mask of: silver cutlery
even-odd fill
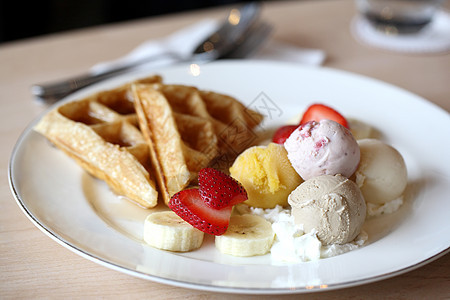
[[[104,72],[93,74],[87,74],[52,83],[46,83],[33,85],[31,91],[36,98],[45,102],[55,102],[72,93],[80,89],[114,76],[130,71],[139,66],[145,63],[155,61],[164,57],[169,57],[174,59],[178,62],[190,62],[203,63],[223,58],[242,58],[248,56],[260,47],[270,34],[272,28],[269,24],[259,21],[260,9],[260,4],[253,2],[238,8],[232,9],[217,31],[212,34],[198,45],[190,56],[186,58],[175,51],[171,52],[167,52],[154,56],[145,57],[127,65],[114,68]]]

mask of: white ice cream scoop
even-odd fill
[[[360,147],[361,155],[360,163],[355,173],[355,179],[363,194],[366,201],[372,203],[381,205],[398,198],[402,195],[407,185],[407,170],[406,165],[402,156],[396,149],[379,140],[373,139],[364,139],[357,141]]]

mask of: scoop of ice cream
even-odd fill
[[[230,169],[230,175],[241,183],[247,191],[248,199],[244,203],[253,207],[268,208],[274,208],[276,205],[287,206],[287,198],[291,191],[295,189],[302,181],[301,177],[298,175],[291,165],[287,157],[287,153],[283,145],[271,143],[267,146],[255,146],[247,149],[237,157]]]
[[[288,201],[292,208],[292,214],[297,224],[303,224],[304,232],[309,232],[314,229],[317,230],[317,235],[319,239],[324,245],[335,244],[344,244],[353,240],[360,232],[366,216],[366,204],[360,190],[354,182],[339,174],[335,175],[324,175],[312,178],[304,182],[295,189],[288,197]]]
[[[354,172],[358,165],[360,157],[360,151],[357,143],[350,131],[338,123],[333,121],[324,119],[319,122],[314,121],[306,123],[295,130],[289,137],[284,144],[288,153],[288,157],[292,165],[299,175],[305,180],[321,175],[330,175],[341,174],[346,177],[350,177]]]
[[[382,204],[399,198],[403,193],[407,184],[407,169],[402,155],[394,148],[379,140],[373,139],[364,139],[358,141],[361,153],[361,157],[359,165],[355,173],[355,181],[360,188],[367,202],[378,204]]]

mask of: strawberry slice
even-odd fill
[[[198,174],[198,178],[200,194],[204,202],[211,207],[215,209],[219,209],[240,203],[248,199],[247,193],[243,186],[238,181],[224,173],[216,169],[210,168],[202,168]]]
[[[283,144],[286,140],[296,128],[298,128],[299,125],[286,125],[281,127],[275,132],[273,137],[272,140],[274,143]]]
[[[232,210],[231,206],[220,209],[216,209],[212,208],[204,202],[200,195],[199,189],[194,188],[181,191],[172,196],[168,204],[169,208],[184,220],[196,228],[206,233],[214,235],[221,235],[225,233],[228,227]]]
[[[321,104],[311,104],[305,112],[300,122],[300,126],[310,121],[316,121],[318,122],[323,119],[327,119],[332,120],[342,125],[347,128],[349,127],[347,120],[338,112],[332,108],[328,106]]]

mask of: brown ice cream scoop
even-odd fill
[[[303,224],[304,232],[309,232],[314,229],[317,230],[317,236],[324,245],[337,244],[344,244],[353,240],[360,232],[366,216],[366,204],[363,196],[360,190],[354,182],[339,174],[337,175],[324,175],[312,178],[304,182],[293,191],[289,196],[288,201],[292,208],[292,214],[296,223]]]

